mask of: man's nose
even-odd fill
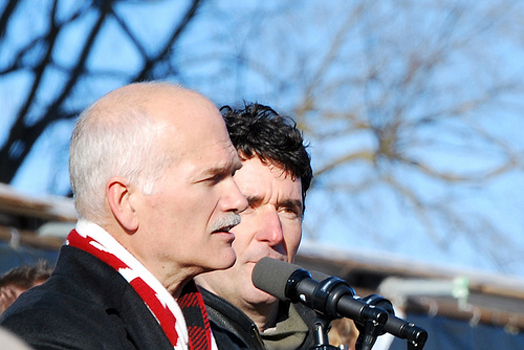
[[[247,209],[248,205],[247,199],[245,197],[241,192],[236,183],[231,178],[230,184],[226,190],[226,195],[224,200],[225,206],[224,211],[232,211],[238,213],[240,213]]]
[[[274,246],[280,244],[283,240],[283,232],[282,223],[279,216],[277,211],[274,209],[267,209],[261,217],[258,224],[260,225],[258,231],[256,238],[260,241],[268,242],[270,246]]]

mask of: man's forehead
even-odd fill
[[[281,177],[284,179],[289,179],[292,181],[301,183],[301,179],[302,178],[298,177],[289,170],[285,170],[284,165],[277,161],[267,158],[263,158],[257,155],[254,155],[248,158],[244,154],[240,153],[239,155],[243,165],[248,162],[259,163],[268,168],[272,172],[279,177]]]
[[[291,197],[302,200],[301,192],[302,188],[301,179],[296,177],[291,173],[284,170],[282,166],[274,163],[264,162],[258,157],[247,158],[241,158],[243,166],[234,178],[245,195],[262,196],[262,192],[277,190],[289,194],[285,197]]]

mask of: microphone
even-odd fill
[[[385,325],[388,318],[388,312],[382,308],[370,305],[359,299],[355,299],[355,291],[343,281],[335,277],[329,278],[321,282],[312,279],[309,272],[296,265],[265,257],[258,262],[255,266],[252,277],[253,282],[256,287],[284,301],[295,303],[301,302],[321,314],[336,318],[347,317],[361,323],[372,321],[380,330]]]
[[[345,281],[317,271],[308,272],[300,266],[265,257],[255,265],[252,278],[254,285],[258,288],[277,297],[278,299],[295,303],[300,302],[305,304],[316,311],[334,317],[347,317],[360,324],[370,319],[384,317],[379,313],[386,312],[388,316],[383,324],[382,330],[417,345],[421,349],[424,345],[428,337],[427,331],[394,315],[393,307],[390,301],[376,294],[371,295],[362,299],[355,295],[354,291]],[[375,307],[375,312],[366,310],[365,305]]]

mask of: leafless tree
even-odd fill
[[[170,66],[178,42],[204,2],[200,0],[183,1],[171,14],[172,24],[166,21],[161,44],[151,49],[152,38],[140,36],[141,22],[126,14],[127,11],[142,11],[154,2],[106,0],[75,2],[56,0],[44,2],[23,0],[8,0],[0,16],[0,50],[7,53],[3,59],[0,68],[0,78],[5,81],[19,79],[23,86],[17,99],[16,113],[5,142],[0,147],[0,182],[10,183],[37,141],[47,128],[58,122],[73,119],[86,104],[85,100],[92,100],[113,87],[132,82],[162,78],[169,75],[176,76],[176,67]],[[127,50],[134,50],[133,55],[138,62],[133,70],[126,72],[122,67],[99,64],[101,60],[112,58],[121,54],[117,47],[101,46],[104,36],[108,31],[119,32],[117,45],[128,46]],[[102,80],[107,85],[103,88],[94,90],[93,86]]]
[[[270,18],[257,15],[247,21],[259,34],[254,38],[241,31],[236,33],[240,46],[237,74],[244,72],[240,81],[251,79],[249,74],[255,74],[267,87],[250,86],[244,96],[255,90],[293,114],[311,141],[316,178],[310,195],[306,231],[310,238],[320,238],[335,230],[355,246],[374,246],[380,249],[429,250],[418,236],[424,233],[433,247],[445,252],[456,252],[458,242],[467,240],[472,253],[492,261],[501,271],[510,272],[512,264],[522,260],[515,239],[523,229],[518,209],[500,210],[502,204],[489,200],[494,197],[491,189],[500,179],[511,176],[522,180],[523,141],[518,131],[522,125],[524,82],[521,77],[524,71],[522,39],[524,32],[518,19],[524,10],[523,6],[513,1],[406,1],[366,0],[346,2],[303,2]]]

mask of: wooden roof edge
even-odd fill
[[[32,231],[23,230],[19,230],[0,225],[0,241],[8,242],[12,243],[16,245],[24,246],[28,246],[39,249],[50,250],[57,250],[63,245],[65,241],[63,238],[56,236],[46,236],[42,237]],[[14,238],[13,235],[17,235]]]
[[[451,266],[445,266],[413,260],[382,252],[365,252],[349,249],[342,249],[309,242],[305,240],[301,246],[297,255],[297,259],[321,262],[337,267],[344,273],[350,273],[358,269],[364,272],[377,273],[385,275],[398,275],[404,278],[425,279],[434,279],[454,281],[458,279],[466,280],[468,288],[487,294],[498,295],[515,298],[524,299],[524,279],[520,277]]]
[[[72,199],[60,196],[47,196],[39,198],[25,194],[4,183],[0,183],[0,211],[10,214],[41,218],[49,220],[66,221],[72,222],[77,220],[77,214]]]
[[[478,306],[480,305],[466,305],[466,307],[458,307],[455,302],[444,302],[425,297],[409,297],[402,308],[404,312],[411,312],[415,313],[426,314],[432,317],[439,316],[451,318],[459,320],[467,321],[473,326],[480,324],[484,324],[503,327],[507,331],[511,333],[524,331],[524,316],[522,313],[498,310],[493,308]]]

